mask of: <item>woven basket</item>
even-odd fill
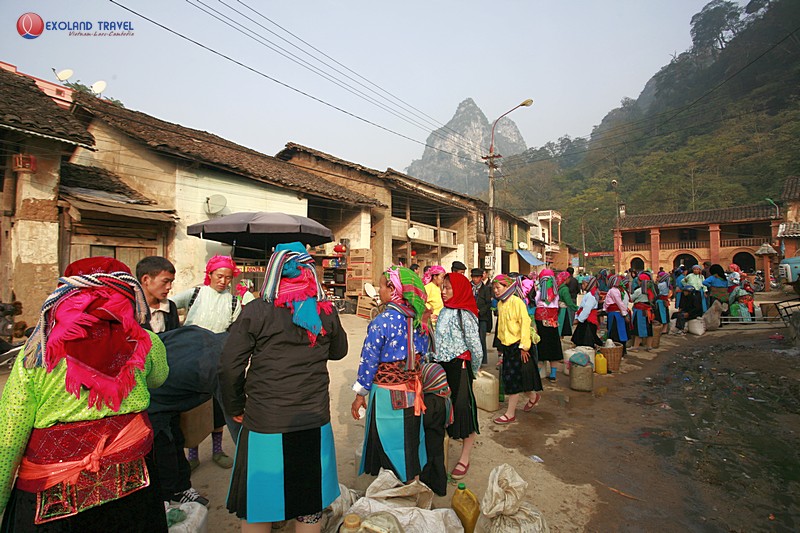
[[[601,347],[599,351],[602,352],[608,363],[608,370],[612,372],[618,372],[620,368],[621,360],[624,348],[622,344],[614,342],[615,346],[614,348]]]
[[[660,340],[662,333],[663,324],[659,323],[661,322],[654,321],[652,325],[652,329],[653,333],[651,343],[651,348],[659,348],[660,344]]]

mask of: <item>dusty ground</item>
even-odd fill
[[[552,531],[797,531],[800,526],[800,454],[800,396],[798,356],[772,351],[789,347],[768,337],[776,330],[723,330],[700,337],[664,337],[658,351],[632,353],[625,359],[620,373],[595,377],[593,394],[570,391],[569,378],[560,374],[556,385],[547,384],[543,400],[532,413],[518,413],[518,422],[507,426],[495,426],[490,413],[478,411],[483,420],[469,475],[463,480],[481,498],[492,467],[507,462],[529,483],[527,500],[544,513]],[[330,363],[333,425],[336,438],[340,482],[363,491],[372,478],[355,476],[354,450],[360,446],[364,426],[350,417],[351,388],[367,321],[348,314],[342,318],[350,338],[351,352],[343,361]],[[207,458],[194,475],[194,486],[211,498],[210,531],[238,531],[237,523],[223,508],[228,475],[208,460],[210,446],[200,450]],[[452,441],[448,466],[454,467],[460,447]],[[453,487],[444,498],[435,497],[435,506],[448,506]],[[543,458],[544,464],[529,459],[532,454]],[[493,370],[497,355],[493,353],[489,368]]]
[[[657,351],[631,353],[623,362],[621,373],[595,377],[593,394],[570,391],[568,377],[560,373],[556,385],[547,384],[542,402],[530,413],[518,412],[518,422],[504,427],[490,422],[495,414],[478,411],[483,422],[466,483],[481,499],[492,467],[509,462],[529,484],[526,499],[543,513],[553,531],[800,531],[800,385],[799,354],[775,352],[789,347],[768,337],[777,330],[724,329],[701,337],[664,337]],[[354,452],[361,444],[364,424],[349,417],[350,387],[354,379],[367,321],[348,314],[341,318],[350,338],[350,353],[344,360],[330,363],[333,428],[336,440],[340,482],[363,491],[372,478],[355,476]],[[209,532],[239,531],[238,521],[224,509],[229,473],[210,462],[210,441],[201,446],[202,463],[193,476],[193,486],[210,499]],[[450,442],[449,467],[454,467],[460,449],[458,443]],[[453,486],[446,497],[433,500],[437,507],[448,506]],[[225,449],[232,454],[234,445],[228,438]],[[489,369],[494,372],[495,353],[491,354]],[[543,458],[543,464],[529,459],[532,454]],[[294,531],[291,523],[282,530]]]

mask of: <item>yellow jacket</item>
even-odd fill
[[[427,308],[432,310],[433,314],[434,315],[438,316],[443,307],[443,302],[440,289],[434,282],[430,282],[424,287],[427,295]]]
[[[517,295],[512,295],[505,302],[498,301],[497,308],[498,316],[497,337],[502,344],[506,346],[510,346],[518,342],[521,350],[529,350],[531,346],[531,319],[526,305]]]

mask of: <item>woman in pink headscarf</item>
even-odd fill
[[[578,307],[572,298],[567,282],[571,276],[568,271],[562,271],[557,275],[556,280],[558,288],[559,307],[558,326],[559,335],[562,337],[571,337],[573,333],[572,328],[576,311]]]
[[[435,323],[441,310],[444,306],[441,291],[441,287],[443,283],[446,273],[443,267],[439,265],[432,265],[426,271],[422,279],[426,293],[427,308],[431,311],[431,320]]]
[[[231,256],[214,255],[207,263],[203,285],[188,289],[171,298],[177,308],[186,310],[185,326],[194,325],[219,333],[226,331],[241,313],[243,301],[229,290],[232,280],[241,273]],[[222,449],[222,432],[225,425],[224,414],[216,399],[214,399],[214,430],[212,434],[212,458],[220,467],[228,469],[233,466],[233,461]],[[190,466],[194,469],[199,465],[198,447],[189,449],[188,458]]]

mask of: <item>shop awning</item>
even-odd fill
[[[533,253],[527,250],[517,249],[517,252],[526,262],[532,266],[540,266],[545,264],[544,262],[536,258]]]

